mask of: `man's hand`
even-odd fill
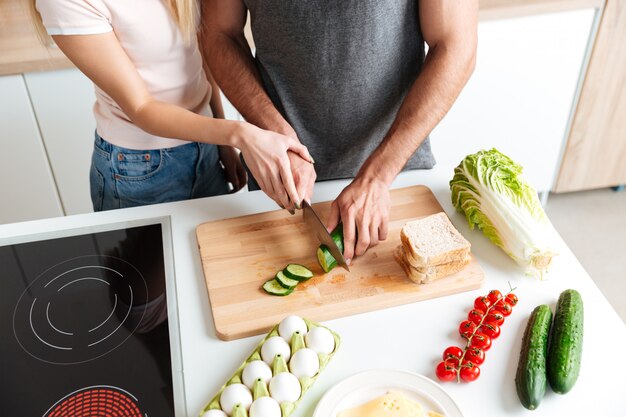
[[[310,203],[316,178],[316,173],[313,164],[305,160],[299,155],[290,151],[288,153],[291,169],[297,192],[300,197]],[[298,205],[301,203],[299,200]]]
[[[247,182],[247,174],[239,156],[239,154],[235,148],[228,146],[219,146],[219,157],[224,169],[227,181],[231,183],[233,187],[232,193],[235,193],[245,186]]]
[[[343,253],[347,263],[350,264],[353,257],[363,255],[369,247],[376,246],[378,242],[387,238],[390,207],[390,197],[388,184],[379,179],[361,177],[357,176],[353,182],[344,189],[331,206],[331,211],[327,223],[327,228],[330,233],[340,222],[343,222],[344,252]]]

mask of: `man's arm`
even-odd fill
[[[250,49],[244,34],[247,10],[242,0],[202,0],[203,41],[201,46],[206,56],[213,75],[224,93],[246,120],[264,129],[276,132],[297,139],[297,135],[291,126],[277,110],[264,89]],[[293,152],[289,152],[290,167],[300,199],[310,200],[316,176],[313,166]],[[297,201],[291,208],[296,205],[301,202]]]
[[[427,136],[448,111],[473,72],[476,56],[478,0],[468,0],[460,2],[455,0],[420,0],[419,5],[420,22],[424,38],[429,48],[423,68],[405,98],[389,131],[380,145],[365,162],[352,183],[342,191],[333,204],[327,226],[331,230],[342,220],[344,225],[344,255],[347,260],[363,254],[371,246],[386,238],[390,203],[389,196],[389,186]]]

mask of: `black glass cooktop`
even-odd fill
[[[0,246],[0,415],[26,417],[149,416],[174,416],[171,357],[166,304],[166,287],[162,224],[152,224],[124,229]]]

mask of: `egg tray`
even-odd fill
[[[299,378],[301,389],[301,394],[298,400],[294,402],[284,402],[280,404],[281,412],[281,417],[289,417],[295,410],[307,391],[314,383],[330,361],[339,348],[340,342],[340,336],[330,329],[315,322],[303,318],[309,331],[314,327],[323,327],[331,333],[335,342],[335,349],[329,354],[318,353],[320,364],[319,372],[314,377],[305,377]],[[270,338],[275,336],[279,336],[277,324],[263,339],[245,361],[235,372],[229,380],[222,386],[218,392],[206,406],[200,411],[199,416],[200,417],[209,410],[221,410],[220,401],[221,394],[226,387],[232,384],[239,383],[243,383],[242,378],[243,370],[248,363],[257,360],[262,360],[261,355],[261,349],[264,343]],[[303,336],[298,339],[295,334],[290,343],[291,357],[298,349],[306,347]],[[269,391],[264,389],[260,390],[253,390],[253,401]],[[282,365],[278,363],[278,368],[283,370],[288,369],[287,364],[283,361]],[[236,417],[248,416],[246,411],[242,409],[243,413]],[[271,366],[273,370],[276,368],[276,363]]]

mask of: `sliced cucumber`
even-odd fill
[[[317,250],[317,257],[318,261],[324,272],[328,272],[337,266],[337,262],[330,252],[326,245],[320,245]],[[340,222],[336,227],[331,233],[331,237],[339,249],[342,254],[344,250],[343,239],[343,226]]]
[[[262,288],[266,292],[272,295],[281,296],[285,296],[291,294],[295,288],[284,288],[276,279],[272,279],[263,284]]]
[[[314,276],[313,272],[308,269],[302,265],[296,264],[288,264],[282,272],[283,272],[285,276],[294,280],[301,281],[306,281]]]
[[[336,260],[331,254],[327,246],[325,245],[320,245],[317,250],[317,257],[318,261],[324,272],[328,272],[332,270],[337,264]]]
[[[283,273],[283,271],[279,271],[275,276],[275,280],[283,287],[287,289],[292,289],[296,287],[300,281],[290,278]]]

